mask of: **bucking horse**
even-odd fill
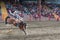
[[[14,26],[17,26],[17,24],[20,30],[22,30],[25,34],[26,35],[26,31],[25,31],[26,30],[26,23],[24,23],[23,21],[21,22],[20,23],[16,22],[16,19],[11,18],[13,17],[7,16],[5,20],[5,24],[13,24]],[[19,24],[19,25],[18,24]]]

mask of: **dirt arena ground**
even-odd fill
[[[28,35],[24,35],[24,33],[22,31],[18,29],[19,28],[12,25],[8,25],[10,26],[3,24],[5,23],[0,23],[0,40],[60,40],[60,21],[38,21],[40,22],[37,21],[35,22],[26,22],[28,26],[26,30],[27,34]],[[12,31],[8,33],[7,33],[10,28]],[[12,26],[12,30],[11,28]]]

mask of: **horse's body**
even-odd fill
[[[21,28],[22,32],[23,30],[26,35],[26,31],[25,33],[26,26],[26,22],[25,24],[24,22],[16,23],[16,20],[8,16],[7,15],[5,22],[7,24],[14,24],[12,25],[17,26],[17,24],[20,24],[18,26],[20,30]]]

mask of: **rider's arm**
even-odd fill
[[[11,9],[10,11],[9,9],[10,15],[14,16],[14,15],[11,11]]]

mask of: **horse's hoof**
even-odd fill
[[[26,27],[28,27],[27,25]]]
[[[27,31],[26,33],[25,31],[25,35],[28,35]]]

